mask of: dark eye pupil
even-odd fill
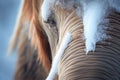
[[[49,22],[49,23],[51,27],[52,27],[56,26],[56,21],[54,19]]]
[[[55,27],[56,26],[56,22],[54,18],[55,17],[49,17],[47,21],[48,22],[44,22],[50,25],[50,27]]]

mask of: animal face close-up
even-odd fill
[[[18,61],[16,67],[15,80],[51,80],[119,80],[120,78],[120,50],[120,23],[120,0],[102,0],[104,1],[96,0],[41,0],[23,0],[22,3],[20,13],[14,34],[13,35],[11,44],[9,50],[11,53],[17,46],[18,50]]]

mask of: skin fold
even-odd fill
[[[100,26],[104,26],[104,29],[107,36],[109,37],[101,41],[97,42],[96,47],[94,52],[92,51],[90,51],[86,56],[85,47],[85,41],[83,38],[83,25],[82,21],[72,10],[71,12],[64,9],[57,8],[55,13],[56,17],[56,21],[59,34],[62,34],[68,31],[72,33],[72,40],[69,44],[69,46],[65,49],[63,54],[58,65],[58,73],[55,74],[58,74],[58,80],[119,80],[120,78],[119,65],[120,57],[120,47],[119,49],[120,35],[119,37],[120,31],[119,33],[120,28],[119,21],[120,13],[114,9],[112,9],[104,19],[103,21],[108,20],[108,24],[101,22]],[[58,36],[59,41],[64,36]],[[61,44],[57,44],[58,47]],[[73,14],[71,13],[73,12]],[[58,50],[57,48],[56,50]],[[48,35],[49,37],[49,34]]]
[[[58,72],[58,76],[59,74],[58,80],[119,80],[120,78],[120,73],[119,68],[120,62],[119,64],[120,58],[120,47],[119,49],[120,35],[119,37],[120,31],[119,33],[120,28],[119,21],[120,13],[114,10],[113,9],[105,19],[109,20],[109,24],[100,24],[108,27],[107,29],[105,28],[104,27],[106,34],[110,37],[104,40],[99,42],[97,42],[95,51],[93,52],[89,52],[86,56],[85,51],[85,41],[84,41],[82,36],[83,26],[81,21],[77,23],[81,23],[78,28],[79,29],[75,30],[73,33],[74,33],[73,37],[76,36],[76,38],[72,40],[69,44],[69,45],[65,51],[59,63]],[[72,23],[74,23],[76,21],[74,20]],[[71,27],[71,28],[75,26],[75,24]],[[71,23],[69,24],[70,26],[71,24]],[[78,30],[78,34],[77,31]]]

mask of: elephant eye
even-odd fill
[[[50,19],[49,18],[48,23],[50,26],[51,27],[55,27],[56,26],[56,22],[55,19]]]
[[[52,14],[48,19],[48,20],[44,22],[50,25],[50,27],[56,27],[57,24],[56,21],[54,14]]]

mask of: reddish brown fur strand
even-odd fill
[[[32,14],[32,0],[24,0],[24,2],[23,7],[21,12],[22,12],[20,17],[19,22],[16,27],[17,27],[17,28],[14,34],[15,38],[13,40],[14,44],[13,42],[12,44],[16,45],[12,48],[15,49],[13,48],[18,47],[18,60],[16,66],[15,76],[14,79],[17,80],[45,80],[46,76],[46,74],[44,70],[39,61],[37,61],[38,54],[36,50],[35,51],[34,47],[31,47],[30,42],[31,42],[28,38],[28,33],[27,35],[29,27],[29,26],[24,25],[26,21],[27,22],[29,23],[31,22]],[[14,42],[18,42],[17,44]]]
[[[19,37],[22,31],[22,29],[26,26],[24,26],[26,22],[30,22],[32,15],[32,0],[24,0],[24,2],[22,6],[22,10],[19,12],[22,14],[18,15],[21,17],[18,19],[18,23],[16,23],[15,30],[13,34],[14,34],[12,38],[11,43],[9,49],[8,48],[9,53],[13,53],[11,52],[16,48],[18,43],[19,43]]]
[[[42,1],[43,0],[24,0],[24,4],[23,4],[20,17],[17,25],[16,28],[15,32],[13,36],[12,42],[10,46],[11,51],[13,51],[17,46],[18,48],[18,58],[16,70],[15,75],[15,80],[44,80],[46,76],[45,72],[44,74],[44,69],[42,68],[41,63],[43,66],[48,74],[50,69],[52,60],[51,59],[51,53],[49,43],[46,35],[42,27],[41,19],[40,21],[39,19],[40,11],[39,11],[41,7]],[[29,30],[31,38],[31,41],[30,41],[28,37],[30,35],[26,34],[28,33],[28,29]],[[37,61],[37,58],[41,59],[40,60],[41,64]],[[24,25],[26,24],[27,21],[29,25],[30,23],[30,27],[28,24],[28,26]],[[35,47],[37,47],[38,51],[35,51]],[[35,46],[32,46],[32,48],[30,43],[31,43]]]
[[[34,45],[37,45],[38,49],[38,56],[40,60],[43,65],[43,66],[45,69],[47,73],[49,73],[51,66],[51,61],[52,63],[51,57],[51,53],[49,43],[44,31],[42,27],[42,24],[40,20],[39,19],[40,11],[39,10],[41,9],[38,9],[42,6],[39,4],[43,1],[35,0],[33,0],[32,4],[33,3],[32,7],[33,5],[33,14],[32,19],[33,23],[32,21],[33,25],[32,23],[31,27],[34,27],[35,31],[34,30],[35,34],[34,32],[35,36],[36,34],[35,38],[34,37],[33,35],[32,38],[36,39],[37,40],[32,40],[37,42],[32,42],[36,44]]]
[[[41,67],[41,63],[40,65],[38,60],[37,62],[37,55],[38,57],[37,51],[36,49],[35,51],[33,47],[30,47],[30,40],[28,40],[27,36],[24,35],[24,32],[22,36],[21,34],[21,37],[24,36],[24,40],[22,40],[19,44],[19,50],[20,50],[18,55],[18,59],[16,69],[14,80],[45,80],[46,76],[46,74],[42,66]]]

